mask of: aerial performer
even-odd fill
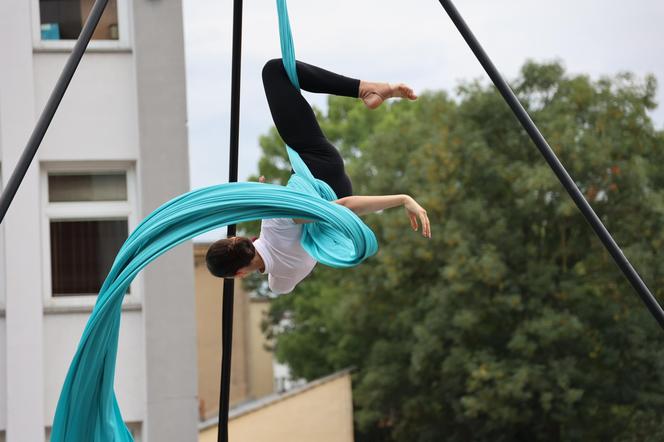
[[[412,230],[419,230],[418,219],[421,226],[421,234],[427,238],[431,238],[430,223],[425,210],[409,195],[353,196],[351,181],[345,171],[343,159],[338,151],[324,135],[309,104],[290,80],[281,59],[272,59],[265,64],[262,74],[265,92],[275,126],[285,143],[298,153],[315,178],[322,180],[330,186],[338,198],[333,202],[346,207],[356,214],[361,215],[395,207],[403,206],[408,214]],[[209,271],[215,276],[225,278],[244,277],[254,272],[268,275],[268,284],[271,291],[276,294],[290,293],[297,284],[310,274],[317,262],[305,251],[300,242],[303,223],[312,222],[306,219],[274,218],[262,220],[260,235],[256,240],[239,236],[218,240],[209,247],[205,258]],[[402,98],[414,101],[418,96],[406,84],[375,83],[346,77],[309,64],[296,61],[297,75],[301,88],[309,92],[330,94],[361,99],[368,109],[375,109],[389,98]]]

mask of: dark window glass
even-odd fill
[[[77,39],[91,10],[94,0],[39,0],[40,10],[41,40],[73,40]],[[117,4],[116,0],[109,0],[107,5],[92,37],[96,40],[118,40],[118,23]]]
[[[102,220],[98,221],[51,221],[50,226],[51,256],[52,296],[91,294],[97,294],[120,248],[128,236],[128,229],[127,220]]]
[[[79,201],[83,202],[96,201],[127,201],[127,196],[126,173],[120,173],[92,174],[49,174],[48,180],[49,190],[49,202],[70,202]]]

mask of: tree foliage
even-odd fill
[[[351,271],[319,267],[294,293],[274,300],[270,315],[270,331],[276,338],[276,354],[299,376],[313,378],[353,365],[356,427],[359,441],[545,441],[664,440],[664,357],[661,332],[496,91],[480,81],[461,84],[454,97],[444,92],[426,92],[415,102],[396,102],[368,112],[359,101],[330,96],[328,112],[318,116],[324,131],[343,153],[356,194],[409,193],[428,209],[434,238],[427,240],[409,230],[408,219],[400,209],[366,217],[382,245],[377,256]],[[655,107],[655,79],[639,80],[628,74],[594,80],[582,75],[568,75],[560,63],[527,63],[512,85],[548,141],[612,234],[657,296],[664,292],[664,263],[660,255],[664,241],[664,136],[654,128],[647,112]],[[274,129],[261,139],[260,173],[277,182],[285,182],[289,174],[283,143]]]

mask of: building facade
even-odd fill
[[[182,6],[179,0],[111,0],[44,140],[0,228],[0,441],[37,441],[47,439],[64,377],[96,298],[96,294],[120,245],[138,222],[165,201],[189,189]],[[156,260],[136,279],[124,300],[115,383],[120,408],[137,441],[177,441],[196,440],[198,416],[195,311],[192,245],[183,244]],[[0,2],[0,184],[8,180],[93,4],[93,0],[23,0]]]
[[[354,433],[351,376],[349,370],[345,370],[297,387],[285,393],[277,393],[239,405],[231,409],[229,415],[228,432],[229,440],[239,442],[354,442]],[[217,440],[217,419],[212,419],[201,424],[199,442],[212,442]]]

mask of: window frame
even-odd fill
[[[94,52],[121,52],[131,51],[131,22],[131,13],[129,5],[130,0],[117,0],[118,28],[119,40],[90,40],[87,51]],[[33,26],[32,34],[33,40],[33,51],[38,52],[71,52],[77,40],[47,40],[45,41],[41,39],[41,24],[39,0],[31,0],[31,10]]]
[[[100,220],[127,219],[129,233],[131,233],[138,223],[137,187],[134,163],[109,161],[99,162],[43,162],[40,172],[40,180],[42,219],[42,274],[43,300],[45,309],[53,311],[75,309],[91,310],[97,301],[97,294],[65,295],[53,296],[52,289],[50,222],[61,220]],[[102,173],[125,172],[127,182],[127,201],[49,202],[48,181],[48,175],[53,172],[60,173]],[[123,298],[123,308],[140,308],[143,300],[143,290],[142,279],[140,275],[131,283],[130,292]]]

